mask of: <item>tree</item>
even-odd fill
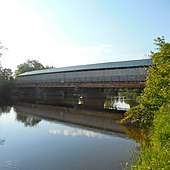
[[[161,108],[162,107],[170,102],[170,87],[169,89],[170,83],[170,43],[166,43],[164,37],[158,37],[155,41],[156,48],[156,52],[151,52],[151,57],[153,65],[150,67],[148,76],[146,79],[146,85],[140,98],[139,105],[130,109],[129,111],[125,113],[125,118],[120,122],[127,122],[127,120],[131,120],[131,123],[134,123],[141,126],[146,126],[150,127],[152,125],[155,114],[158,113]]]
[[[170,50],[170,43],[166,43],[164,37],[155,39],[155,44],[157,47],[155,53],[151,51],[151,56],[153,64],[149,71],[149,75],[146,81],[146,86],[141,96],[140,103],[139,105],[129,110],[126,114],[124,121],[130,118],[134,122],[139,124],[143,126],[149,127],[149,134],[150,141],[144,141],[141,145],[140,149],[140,153],[137,157],[134,163],[131,167],[131,169],[170,169],[170,162],[169,164],[170,156],[170,108]]]
[[[22,73],[31,71],[45,69],[45,68],[39,61],[35,60],[27,60],[27,61],[22,64],[21,64],[17,66],[17,70],[15,72],[16,75],[18,75]]]
[[[2,68],[1,76],[2,74],[2,79],[9,80],[11,79],[13,73],[11,69],[7,68],[3,69]]]

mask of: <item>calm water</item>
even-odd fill
[[[123,128],[114,121],[122,118],[122,115],[112,113],[66,108],[33,104],[19,103],[12,108],[8,107],[0,110],[0,170],[9,170],[13,169],[20,170],[119,170],[124,166],[125,162],[130,161],[131,155],[130,150],[135,148],[138,144],[126,134]]]

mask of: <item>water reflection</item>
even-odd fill
[[[21,90],[21,94],[14,97],[16,101],[21,102],[25,102],[30,103],[34,102],[40,104],[44,104],[60,106],[75,107],[88,108],[99,109],[122,110],[126,111],[127,110],[131,107],[135,105],[136,105],[136,100],[140,94],[141,91],[137,89],[94,89],[96,88],[90,89],[79,89],[77,90],[69,88],[38,88],[38,89],[37,93],[35,93],[36,89],[26,88]]]
[[[0,108],[0,115],[5,113],[9,113],[11,109],[11,106],[5,105],[1,105]]]
[[[73,108],[60,107],[56,106],[36,104],[25,103],[19,102],[21,103],[16,103],[14,107],[16,112],[16,117],[17,121],[24,123],[25,126],[29,126],[32,127],[36,125],[41,122],[42,119],[45,119],[49,121],[63,123],[69,125],[69,128],[61,129],[52,128],[48,130],[49,133],[54,135],[75,136],[97,137],[101,138],[101,134],[114,135],[125,138],[129,138],[129,137],[136,141],[140,143],[147,138],[146,131],[137,127],[123,126],[116,122],[119,120],[123,117],[123,114],[119,113],[106,112],[100,111],[88,110]],[[79,127],[78,129],[76,128]]]
[[[23,113],[16,112],[16,117],[17,121],[24,123],[25,126],[29,126],[32,127],[37,125],[41,120],[42,119],[37,118],[34,116]]]
[[[22,122],[27,126],[33,126],[37,124],[43,119],[51,120],[52,121],[63,122],[73,126],[76,125],[81,126],[81,128],[93,128],[94,131],[97,130],[103,133],[114,133],[123,134],[125,135],[123,130],[121,126],[116,121],[122,119],[123,115],[119,113],[115,113],[113,114],[108,112],[89,110],[87,110],[72,108],[61,107],[48,105],[35,104],[25,103],[19,102],[21,103],[16,103],[14,107],[16,112],[17,117],[15,118],[19,121]],[[56,132],[52,131],[57,134],[58,130],[57,129]]]
[[[63,130],[57,129],[49,129],[49,133],[55,135],[60,135],[69,136],[76,137],[80,136],[78,137],[82,136],[91,137],[97,138],[95,137],[99,138],[103,138],[104,136],[103,134],[88,130],[80,129],[72,128],[68,128]]]
[[[80,105],[84,104],[83,97],[84,96],[80,96],[78,99],[78,105]]]
[[[16,96],[16,101],[21,101],[16,103],[15,102],[13,109],[7,105],[2,107],[0,110],[0,170],[18,169],[19,170],[35,170],[39,169],[44,170],[56,169],[67,170],[105,170],[118,170],[122,169],[127,161],[130,162],[131,156],[129,149],[137,147],[139,142],[142,142],[144,133],[140,129],[129,127],[124,127],[117,123],[123,116],[122,107],[125,111],[134,104],[131,100],[136,99],[137,91],[107,89],[103,90],[90,89],[77,92],[70,89],[46,89],[40,88],[41,92],[45,92],[42,96],[40,95],[36,96],[32,90],[32,95],[22,95]],[[30,88],[23,90],[23,94],[27,92]]]
[[[16,162],[13,160],[8,160],[4,163],[4,167],[8,169],[18,169],[17,166],[17,162]]]
[[[39,169],[44,170],[54,169],[69,170],[81,170],[85,169],[92,170],[101,170],[105,169],[110,170],[114,169],[121,170],[127,161],[130,162],[130,158],[131,156],[129,150],[133,147],[137,148],[138,144],[131,138],[136,138],[138,131],[126,129],[117,123],[123,116],[123,114],[103,111],[87,110],[46,105],[26,103],[15,103],[14,109],[9,109],[11,114],[2,114],[0,118],[0,141],[2,141],[0,149],[0,169],[3,170],[14,169],[23,170],[35,170]],[[2,140],[7,138],[7,142]],[[126,134],[130,133],[130,137]]]
[[[144,142],[146,143],[146,142],[150,140],[150,138],[149,131],[147,129],[141,128],[136,128],[138,127],[133,128],[128,126],[122,126],[122,129],[123,127],[125,133],[131,138],[137,142],[141,144]]]
[[[104,104],[104,108],[107,109],[121,110],[125,110],[124,111],[129,109],[130,107],[130,106],[127,102],[126,104],[125,96],[107,96],[107,98]]]
[[[11,110],[11,106],[4,104],[2,105],[0,105],[0,116],[4,114],[10,113]],[[5,139],[5,138],[0,136],[0,141],[0,145],[4,145],[6,140]],[[0,123],[0,134],[1,136],[1,121]]]
[[[0,139],[0,145],[4,145],[5,141],[5,139]]]

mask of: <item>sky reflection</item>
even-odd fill
[[[72,128],[69,127],[68,129],[62,129],[64,130],[58,129],[49,129],[49,133],[54,135],[58,135],[71,136],[75,137],[76,135],[76,137],[80,136],[93,137],[102,138],[107,137],[106,135],[102,134],[87,130]]]

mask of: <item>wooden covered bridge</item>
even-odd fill
[[[127,61],[113,62],[94,64],[76,66],[68,67],[56,68],[41,70],[33,71],[24,73],[17,76],[16,86],[19,87],[70,87],[77,88],[75,87],[82,88],[143,88],[146,77],[148,74],[148,68],[151,64],[151,59],[142,59],[140,60],[133,60]]]

